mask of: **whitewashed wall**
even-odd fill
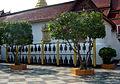
[[[97,39],[97,64],[102,64],[102,61],[99,55],[98,54],[100,48],[105,47],[110,47],[116,50],[117,52],[117,57],[113,58],[116,59],[120,59],[120,43],[116,37],[116,33],[111,31],[112,29],[111,25],[107,22],[106,21],[104,22],[106,29],[106,37],[103,39]]]
[[[100,48],[105,47],[110,47],[116,49],[117,53],[117,57],[115,58],[120,59],[120,43],[116,37],[116,33],[115,32],[111,32],[112,27],[111,26],[108,22],[105,21],[104,23],[106,28],[106,37],[103,39],[97,39],[97,64],[102,64],[102,60],[98,54],[98,53],[100,49]],[[46,24],[48,24],[48,22],[39,22],[41,23],[36,23],[32,24],[32,29],[33,39],[33,43],[41,43],[42,37],[42,31],[41,31],[43,26]],[[5,50],[5,48],[2,48],[1,59],[4,60],[6,59]],[[50,42],[55,42],[55,40],[53,40]],[[60,40],[61,42],[63,41],[61,40]]]
[[[109,23],[105,21],[104,23],[106,28],[106,37],[103,39],[97,39],[97,64],[102,64],[102,60],[98,54],[98,53],[100,49],[100,48],[105,47],[110,47],[116,49],[117,53],[117,55],[116,59],[120,59],[120,43],[116,37],[116,33],[111,31],[112,27]],[[32,24],[33,38],[33,43],[37,43],[41,42],[42,38],[42,30],[41,32],[42,26],[43,26],[47,23],[49,22],[40,22],[42,23],[38,23]],[[53,40],[52,41],[53,43]]]
[[[41,22],[39,23],[33,23],[32,25],[32,29],[33,39],[33,43],[40,43],[42,39],[43,35],[42,37],[42,27],[49,22]]]

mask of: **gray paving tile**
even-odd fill
[[[27,84],[47,84],[43,81],[31,81],[29,82],[28,80]]]
[[[109,70],[99,69],[95,69],[95,75],[93,76],[73,76],[71,73],[71,68],[67,67],[62,67],[48,66],[44,66],[28,65],[28,69],[26,70],[19,70],[21,71],[17,70],[18,71],[10,70],[8,66],[9,65],[11,64],[5,64],[1,63],[0,66],[1,67],[3,67],[0,70],[0,84],[119,84],[120,82],[120,68],[118,68],[115,70]]]
[[[25,82],[25,79],[9,79],[9,82]]]

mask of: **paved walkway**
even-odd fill
[[[71,74],[71,68],[65,67],[46,66],[34,65],[28,65],[28,69],[27,70],[17,71],[13,71],[9,69],[9,64],[0,63],[0,84],[120,84],[120,70],[119,66],[116,70],[109,70],[99,69],[95,69],[95,75],[93,76],[81,77],[83,76],[75,76]]]

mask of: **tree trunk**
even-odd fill
[[[16,48],[14,49],[12,44],[11,49],[12,47],[12,53],[14,56],[15,65],[20,65],[20,60],[18,55],[17,57],[15,51],[16,53]]]

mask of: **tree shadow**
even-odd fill
[[[10,67],[10,65],[5,64],[7,65],[3,64],[5,65],[0,64],[0,71],[2,71],[2,72],[14,75],[27,75],[31,76],[44,75],[53,75],[58,73],[58,71],[48,69],[42,68],[42,65],[41,68],[32,68],[30,67],[25,70],[12,70],[8,67]]]
[[[91,84],[119,84],[120,82],[120,73],[113,72],[107,71],[109,72],[104,72],[100,71],[102,72],[95,72],[95,75],[91,76],[80,76],[81,79],[84,79],[84,82]]]

